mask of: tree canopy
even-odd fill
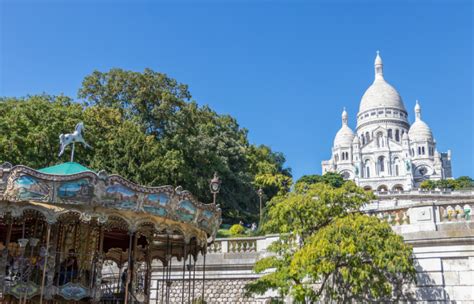
[[[78,122],[83,121],[85,125],[85,139],[94,149],[86,149],[81,146],[76,147],[75,160],[97,171],[104,169],[108,172],[119,174],[136,183],[153,186],[166,184],[183,186],[204,202],[212,202],[208,182],[216,171],[222,180],[222,187],[217,199],[224,212],[224,219],[232,222],[242,219],[247,221],[256,220],[258,211],[258,197],[256,193],[259,176],[273,176],[291,180],[291,170],[285,167],[285,157],[264,145],[254,145],[249,143],[246,129],[240,127],[236,119],[228,115],[221,115],[206,106],[200,106],[192,100],[187,86],[163,74],[147,69],[143,73],[113,69],[107,72],[95,72],[85,77],[79,92],[80,100],[74,101],[71,97],[44,95],[0,99],[0,161],[40,168],[69,160],[68,152],[58,159],[59,143],[58,134],[71,132]],[[268,200],[278,192],[267,191]]]
[[[467,176],[462,176],[455,179],[448,179],[435,181],[431,180],[426,180],[421,183],[420,186],[421,189],[430,190],[437,189],[435,188],[442,189],[458,190],[474,188],[474,180],[471,178]]]
[[[415,271],[412,259],[412,248],[404,243],[403,239],[392,231],[389,225],[375,217],[364,215],[358,211],[363,204],[374,198],[372,193],[365,191],[349,181],[334,185],[330,181],[338,180],[334,174],[323,177],[306,177],[299,180],[292,191],[282,195],[275,196],[269,204],[268,218],[263,229],[267,232],[280,233],[280,239],[269,246],[269,251],[274,254],[257,261],[254,270],[259,273],[266,272],[262,277],[246,286],[248,294],[263,293],[270,289],[278,290],[282,296],[290,295],[299,303],[312,303],[317,301],[360,302],[401,299],[405,295],[402,287],[413,282]]]

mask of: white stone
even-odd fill
[[[436,149],[436,143],[430,128],[421,118],[421,108],[418,102],[415,108],[415,121],[410,128],[408,120],[408,115],[401,97],[395,88],[387,83],[383,75],[383,66],[380,56],[377,55],[375,66],[375,80],[362,97],[357,118],[356,135],[348,125],[348,113],[344,110],[342,117],[342,127],[336,134],[333,145],[331,159],[322,162],[322,172],[339,172],[347,179],[353,180],[360,186],[380,191],[395,191],[416,189],[423,180],[428,179],[437,180],[451,177],[451,153],[439,153]]]
[[[415,268],[416,266],[417,271],[422,271],[427,272],[427,271],[431,272],[436,271],[440,271],[442,270],[441,265],[441,259],[439,258],[433,258],[429,259],[417,259],[415,263]]]

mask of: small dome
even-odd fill
[[[345,109],[344,109],[342,113],[342,126],[340,130],[337,133],[334,140],[333,147],[350,147],[355,136],[355,135],[351,128],[347,126],[348,119],[348,115]]]
[[[433,141],[433,137],[432,132],[430,128],[421,118],[421,108],[417,100],[416,102],[415,109],[416,118],[414,123],[412,125],[409,130],[408,135],[411,141]]]
[[[352,143],[355,136],[355,135],[351,128],[350,129],[347,125],[343,125],[339,131],[337,133],[335,137],[333,146],[336,147],[350,147]]]

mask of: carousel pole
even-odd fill
[[[11,237],[12,230],[13,220],[10,216],[7,221],[8,224],[6,233],[5,242],[5,253],[4,251],[5,257],[5,267],[8,260],[9,250],[9,245]],[[6,282],[2,282],[2,297],[4,296],[5,292],[6,284],[3,284]],[[0,269],[4,274],[7,268],[3,269]],[[3,280],[6,280],[4,276]],[[4,219],[6,216],[7,215],[4,215]]]
[[[191,259],[192,255],[190,250],[190,252],[188,262],[188,303],[191,303],[191,265]]]
[[[44,289],[46,274],[46,268],[49,256],[49,246],[51,230],[51,226],[48,222],[47,227],[46,246],[46,251],[45,255],[43,268],[41,285],[40,298],[40,304],[44,303],[43,302],[43,297]]]
[[[206,258],[206,254],[207,248],[204,248],[203,261],[203,269],[202,286],[202,303],[204,303],[205,297],[205,276]]]
[[[125,287],[125,295],[124,304],[127,304],[129,299],[129,286],[131,275],[132,252],[132,250],[134,233],[130,231],[129,234],[130,235],[129,239],[128,258],[127,273],[127,277]]]
[[[193,279],[192,286],[193,284],[192,289],[192,299],[194,302],[195,290],[195,280],[196,264],[196,260],[197,260],[195,256],[193,256]]]
[[[165,253],[165,257],[166,265],[166,267],[164,262],[163,264],[163,277],[161,297],[161,303],[163,304],[164,302],[164,291],[166,283],[167,275],[167,271],[165,277],[165,269],[167,270],[168,265],[169,261],[168,262],[169,248],[169,236],[167,233],[167,239]]]
[[[185,284],[186,266],[186,242],[184,239],[183,248],[183,266],[182,287],[182,303],[184,303],[184,298]]]
[[[72,145],[71,156],[71,162],[73,162],[74,158],[75,147],[75,143],[73,141]]]
[[[170,248],[169,263],[167,273],[168,273],[167,277],[167,282],[166,299],[166,303],[169,304],[171,288],[172,283],[171,280],[171,276],[172,260],[172,256],[173,244],[174,243],[170,242]]]

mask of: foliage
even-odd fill
[[[425,190],[442,189],[460,190],[465,189],[469,189],[474,187],[474,180],[471,178],[467,176],[462,176],[455,179],[447,179],[435,181],[431,180],[427,180],[423,181],[420,185],[420,188]]]
[[[57,156],[59,149],[58,134],[71,132],[78,121],[85,121],[85,140],[94,147],[87,150],[80,145],[76,146],[75,160],[97,171],[104,169],[108,172],[121,175],[136,183],[153,186],[166,184],[183,186],[205,203],[212,202],[212,197],[209,188],[209,181],[216,171],[222,180],[222,187],[217,199],[223,211],[224,221],[233,223],[237,220],[254,221],[258,218],[258,197],[256,193],[256,176],[263,174],[283,175],[290,179],[291,171],[284,167],[285,157],[263,145],[257,146],[248,143],[247,130],[240,127],[235,119],[228,115],[219,115],[207,106],[199,106],[194,102],[190,102],[191,96],[187,86],[163,74],[147,69],[142,73],[113,69],[107,72],[94,72],[85,78],[79,92],[82,103],[75,102],[69,97],[44,95],[21,98],[0,98],[0,163],[5,161],[37,168],[49,166],[58,162],[67,161],[69,157],[67,151],[60,160]],[[266,199],[271,199],[276,192],[268,191]]]
[[[420,184],[420,188],[426,190],[431,190],[435,188],[436,188],[436,183],[434,181],[430,180],[425,180]]]
[[[277,232],[281,234],[281,238],[268,248],[274,255],[258,260],[253,269],[260,274],[271,269],[276,270],[265,274],[262,277],[246,286],[248,294],[256,293],[261,294],[270,289],[278,290],[282,297],[291,294],[298,303],[321,301],[325,302],[338,301],[342,302],[352,300],[359,302],[382,300],[401,296],[402,284],[413,282],[414,270],[411,258],[412,251],[410,247],[404,244],[402,238],[393,233],[389,225],[374,217],[359,214],[358,210],[368,201],[374,198],[373,193],[365,191],[349,181],[343,183],[337,188],[326,182],[312,183],[313,176],[299,181],[299,186],[289,193],[274,197],[269,205],[268,221],[264,225],[265,232]]]
[[[226,238],[231,237],[231,235],[229,229],[222,229],[222,228],[218,230],[217,234],[217,238]]]
[[[235,236],[239,235],[243,235],[245,233],[245,229],[242,225],[238,224],[233,224],[229,230],[230,235]]]
[[[295,188],[300,189],[305,187],[308,185],[319,183],[324,183],[336,188],[341,187],[345,182],[341,174],[333,172],[327,172],[323,175],[305,175],[300,178],[295,184]]]

